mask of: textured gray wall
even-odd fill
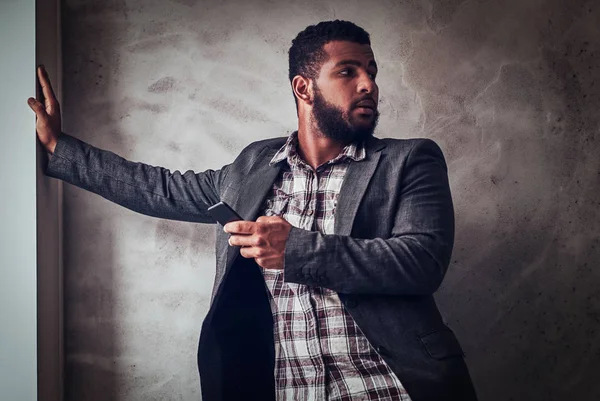
[[[369,30],[380,69],[381,107],[380,137],[430,137],[438,142],[447,156],[457,219],[457,234],[451,269],[436,299],[464,346],[470,368],[482,400],[599,400],[600,341],[600,291],[598,286],[600,181],[599,134],[600,57],[599,6],[593,1],[534,0],[492,1],[287,1],[85,1],[66,0],[63,7],[64,39],[65,131],[128,158],[174,169],[215,169],[232,160],[250,141],[289,133],[296,126],[294,104],[287,80],[287,52],[291,39],[306,26],[324,19],[349,19]],[[214,227],[154,219],[131,212],[68,185],[65,192],[66,323],[67,390],[68,400],[190,400],[199,398],[195,356],[199,329],[207,309],[214,271]]]

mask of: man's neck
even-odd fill
[[[337,156],[348,143],[344,143],[327,137],[315,127],[311,124],[306,124],[299,120],[298,135],[298,154],[304,161],[314,169]]]

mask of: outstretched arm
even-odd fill
[[[44,104],[32,98],[28,99],[28,103],[36,114],[36,129],[38,138],[47,151],[52,154],[46,169],[46,174],[98,194],[114,202],[137,212],[156,217],[179,220],[207,223],[214,223],[213,219],[207,214],[206,209],[219,201],[221,184],[227,173],[229,164],[218,170],[209,170],[199,173],[188,171],[182,174],[178,170],[172,173],[167,169],[129,161],[111,152],[96,148],[82,141],[61,132],[60,108],[44,68],[38,68],[38,76],[44,96]]]
[[[182,173],[141,163],[129,161],[111,152],[99,149],[66,134],[61,134],[46,169],[46,174],[95,193],[122,206],[143,214],[160,218],[205,223],[216,223],[205,210],[220,200],[219,189],[230,165],[215,171],[210,169],[200,173],[189,171]]]

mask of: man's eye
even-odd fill
[[[351,70],[349,69],[345,69],[340,71],[340,75],[350,76],[349,75],[351,74]]]

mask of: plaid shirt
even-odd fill
[[[269,292],[269,298],[274,320],[275,356],[275,377],[276,399],[280,401],[300,400],[304,401],[411,400],[397,377],[371,345],[342,304],[336,292],[326,288],[308,286],[284,281],[282,270],[261,269]],[[333,234],[334,214],[338,195],[349,161],[360,162],[366,155],[364,147],[351,144],[345,147],[337,157],[313,170],[297,153],[298,133],[294,132],[271,160],[270,165],[288,160],[263,207],[263,214],[267,216],[279,215],[294,226],[307,230],[318,230],[325,234]]]

